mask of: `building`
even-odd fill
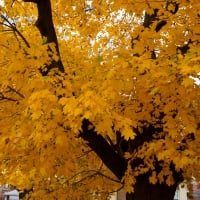
[[[0,200],[19,200],[19,192],[15,189],[11,187],[8,187],[7,185],[5,186],[0,186]]]
[[[8,191],[4,193],[4,199],[7,200],[19,200],[19,192],[18,191],[14,189],[15,190]]]

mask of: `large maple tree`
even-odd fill
[[[15,185],[19,190],[25,190],[23,198],[42,199],[105,199],[114,191],[125,188],[127,200],[172,200],[178,184],[184,180],[189,184],[193,178],[199,181],[200,153],[200,88],[198,84],[198,74],[200,70],[200,50],[199,46],[200,34],[200,5],[199,0],[172,0],[118,1],[76,0],[70,1],[30,0],[18,1],[4,0],[0,8],[1,15],[0,28],[0,73],[0,179],[1,184],[7,183]]]

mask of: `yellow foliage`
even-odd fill
[[[35,188],[31,195],[34,200],[41,196],[48,200],[57,195],[62,199],[64,190],[66,199],[74,199],[106,199],[109,193],[119,188],[123,184],[126,191],[130,193],[134,191],[133,186],[136,182],[138,176],[149,173],[148,181],[153,184],[165,182],[168,186],[174,184],[173,175],[169,167],[172,161],[177,172],[183,171],[183,176],[186,180],[192,175],[200,179],[198,169],[200,165],[200,132],[199,128],[200,120],[200,86],[195,81],[199,81],[200,66],[199,31],[199,0],[186,1],[182,0],[171,1],[177,3],[180,9],[176,10],[175,4],[167,1],[126,1],[122,0],[114,1],[69,1],[61,0],[52,2],[52,12],[58,39],[62,61],[65,67],[65,72],[61,73],[57,70],[57,66],[44,76],[40,72],[47,69],[47,65],[60,60],[55,43],[47,43],[47,37],[40,37],[40,33],[36,27],[37,13],[36,5],[22,1],[5,0],[0,9],[1,14],[0,21],[0,133],[0,183],[8,182],[15,185],[20,189],[29,188]],[[122,155],[115,149],[129,163],[123,179],[118,182],[114,182],[115,176],[103,165],[99,166],[100,160],[80,137],[82,129],[82,123],[84,119],[90,120],[92,128],[104,138],[111,140],[110,145],[117,146],[117,133],[121,132],[121,137],[129,142],[133,141],[134,145],[129,147]],[[141,158],[143,163],[136,166],[131,166],[130,162]],[[149,16],[158,15],[151,21],[146,21],[144,10]],[[155,168],[155,162],[160,162],[161,169],[158,173]],[[136,148],[138,136],[142,141]],[[152,134],[151,127],[155,128]]]

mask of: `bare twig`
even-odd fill
[[[83,157],[87,155],[92,152],[93,152],[92,148],[91,150],[89,150],[83,153],[83,154],[78,157],[78,159]]]
[[[68,180],[68,181],[72,180],[78,176],[82,174],[89,174],[83,177],[83,178],[78,181],[77,181],[72,184],[76,185],[92,177],[97,176],[98,176],[98,175],[103,177],[109,180],[117,183],[121,183],[120,181],[108,176],[97,170],[85,170],[87,171],[83,171],[76,174]]]
[[[14,92],[22,98],[25,98],[25,96],[15,89],[10,86],[7,86],[10,91]]]
[[[8,100],[9,101],[17,102],[18,100],[8,97],[4,96],[3,93],[0,93],[0,101]]]
[[[11,28],[14,33],[18,33],[16,34],[19,35],[19,36],[24,42],[29,49],[30,47],[30,46],[28,42],[24,36],[22,34],[17,28],[15,24],[10,22],[9,19],[7,19],[2,13],[0,17],[4,20],[5,20],[6,23],[2,23],[2,21],[1,24],[3,24],[3,25],[8,27]]]

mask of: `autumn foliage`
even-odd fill
[[[143,186],[148,183],[148,187],[165,187],[171,191],[170,196],[165,200],[171,200],[177,185],[184,180],[190,184],[192,177],[199,181],[200,155],[200,88],[198,84],[200,68],[200,28],[200,0],[166,0],[156,1],[152,0],[80,1],[52,0],[51,4],[52,8],[44,5],[50,5],[48,0],[13,1],[5,0],[0,9],[0,123],[0,182],[12,184],[21,190],[28,190],[27,194],[34,199],[105,199],[114,191],[124,188],[127,193],[127,199],[132,199],[135,193],[135,199],[139,199],[137,191],[146,190]],[[155,192],[154,200],[160,199]],[[140,200],[147,200],[142,195]],[[52,23],[50,13],[54,19]]]

